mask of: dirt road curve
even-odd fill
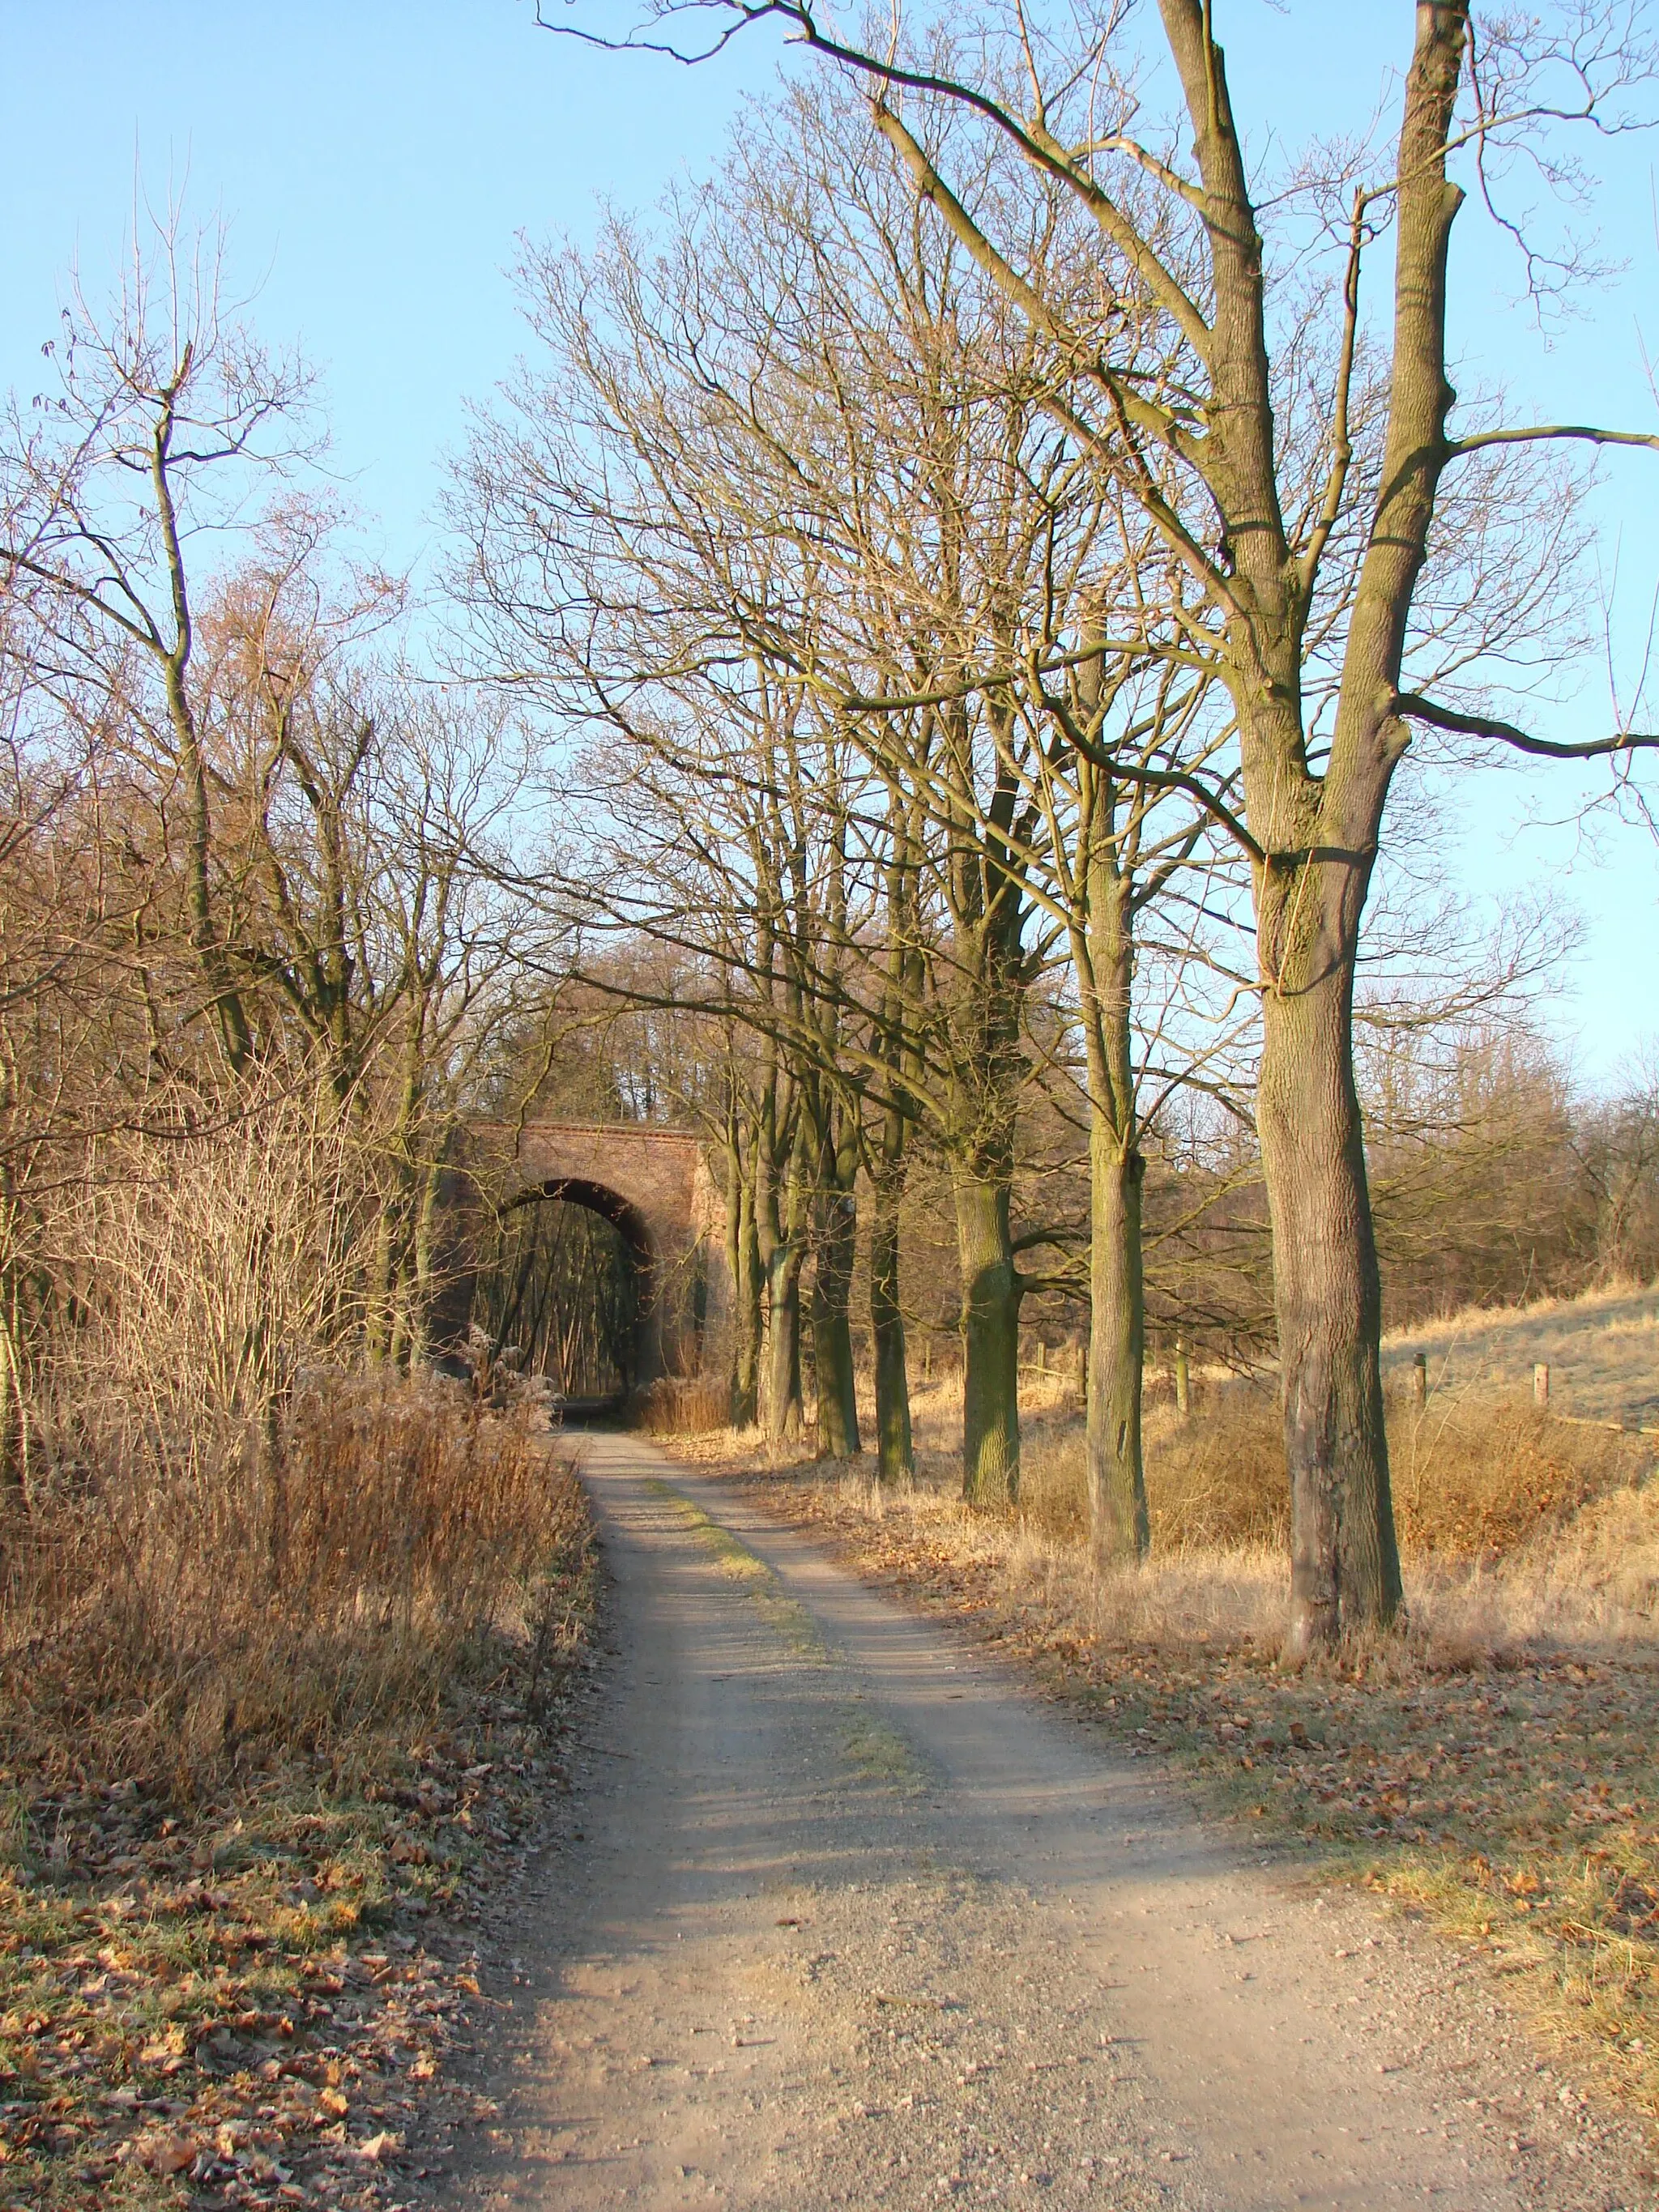
[[[1637,2207],[1653,2197],[1589,2116],[1504,2033],[1450,1954],[1352,1902],[1318,1894],[1200,1826],[1139,1764],[741,1503],[631,1437],[595,1437],[587,1462],[614,1584],[607,1684],[592,1709],[574,1832],[524,1903],[519,2069],[494,2141],[447,2201],[511,2208],[784,2208],[963,2203],[1234,2208]]]

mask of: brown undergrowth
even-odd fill
[[[141,1462],[70,1460],[6,1512],[0,1663],[0,2206],[374,2204],[397,2187],[410,2122],[445,2099],[442,2054],[478,2000],[468,1932],[479,1896],[559,1772],[556,1740],[571,1668],[584,1662],[594,1591],[590,1528],[568,1450],[525,1417],[488,1415],[436,1391],[325,1379],[299,1395],[282,1436],[146,1492]]]
[[[1134,1755],[1167,1756],[1255,1834],[1310,1847],[1322,1879],[1340,1873],[1427,1915],[1444,1933],[1477,1947],[1546,2042],[1620,2101],[1659,2117],[1659,1821],[1653,1748],[1659,1737],[1659,1499],[1650,1441],[1552,1423],[1526,1403],[1492,1401],[1393,1411],[1395,1463],[1401,1479],[1409,1624],[1401,1636],[1297,1674],[1279,1670],[1285,1576],[1272,1408],[1224,1392],[1183,1425],[1155,1405],[1149,1423],[1148,1478],[1155,1548],[1147,1567],[1095,1582],[1083,1551],[1078,1419],[1059,1400],[1033,1407],[1023,1512],[969,1513],[924,1404],[921,1480],[908,1494],[882,1491],[867,1463],[781,1463],[745,1437],[684,1439],[681,1455],[744,1474],[758,1503],[823,1531],[862,1571],[955,1617],[1036,1671],[1053,1693],[1081,1705]]]

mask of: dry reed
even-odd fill
[[[297,1395],[270,1462],[251,1431],[194,1467],[165,1469],[134,1453],[76,1465],[72,1476],[9,1504],[0,1522],[0,1737],[9,1768],[114,1774],[186,1798],[238,1771],[300,1753],[349,1765],[357,1741],[396,1716],[432,1710],[453,1678],[499,1664],[501,1644],[557,1635],[538,1612],[550,1569],[566,1574],[586,1542],[585,1514],[567,1456],[545,1434],[456,1405],[431,1389],[332,1378]]]
[[[646,1434],[656,1436],[702,1435],[725,1431],[729,1419],[729,1393],[723,1386],[702,1377],[661,1377],[641,1394],[632,1410],[632,1424]]]

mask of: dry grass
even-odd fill
[[[429,1707],[444,1684],[501,1640],[532,1632],[542,1562],[567,1554],[580,1527],[581,1504],[544,1434],[457,1408],[433,1390],[334,1381],[300,1393],[272,1464],[251,1437],[231,1436],[202,1466],[159,1466],[127,1449],[104,1462],[70,1458],[0,1516],[0,1742],[45,1771],[55,1761],[85,1765],[187,1799],[223,1776],[295,1750],[349,1762],[354,1737],[395,1712]]]
[[[665,1437],[725,1432],[729,1420],[729,1394],[725,1388],[702,1377],[684,1378],[661,1377],[641,1395],[630,1415],[632,1425],[648,1435]]]
[[[434,2077],[470,1978],[438,1963],[420,1941],[429,1911],[461,1909],[483,1852],[528,1818],[565,1669],[580,1654],[592,1604],[589,1526],[568,1451],[520,1419],[484,1415],[436,1391],[325,1377],[298,1396],[273,1458],[251,1442],[184,1463],[64,1457],[5,1518],[0,1648],[0,2190],[33,2207],[380,2201],[395,2181],[397,2128]]]
[[[1540,1410],[1524,1395],[1433,1393],[1422,1410],[1398,1394],[1389,1407],[1388,1434],[1401,1549],[1413,1559],[1516,1565],[1528,1575],[1540,1571],[1559,1597],[1571,1578],[1561,1572],[1550,1540],[1598,1501],[1611,1501],[1644,1482],[1659,1452],[1647,1437],[1564,1421]],[[1278,1403],[1263,1390],[1237,1382],[1212,1389],[1192,1418],[1182,1421],[1167,1403],[1150,1405],[1146,1426],[1146,1480],[1154,1557],[1284,1548],[1288,1528]],[[1022,1469],[1021,1516],[1026,1525],[1054,1537],[1080,1541],[1086,1522],[1081,1419],[1044,1412],[1035,1424]]]
[[[1471,1308],[1386,1340],[1383,1349],[1385,1373],[1399,1374],[1420,1352],[1427,1362],[1430,1382],[1437,1391],[1483,1393],[1528,1386],[1536,1363],[1551,1368],[1551,1403],[1559,1412],[1575,1418],[1626,1425],[1659,1426],[1659,1286],[1625,1284],[1567,1299],[1542,1299],[1512,1308]]]

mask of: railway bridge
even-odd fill
[[[652,1123],[527,1121],[522,1124],[473,1122],[451,1179],[450,1204],[458,1228],[446,1306],[452,1335],[464,1330],[476,1274],[478,1235],[484,1214],[548,1199],[587,1208],[615,1225],[632,1255],[635,1272],[636,1316],[633,1384],[639,1389],[664,1376],[687,1376],[717,1370],[726,1343],[732,1310],[722,1194],[708,1168],[702,1139],[692,1131]]]

